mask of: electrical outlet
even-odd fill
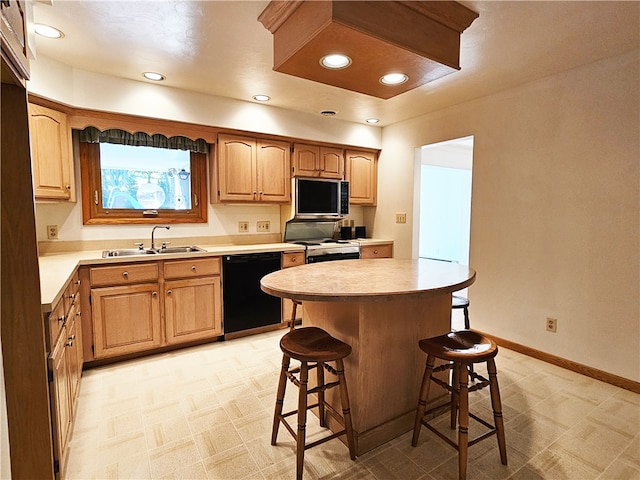
[[[241,232],[248,232],[249,230],[249,222],[247,221],[242,221],[238,222],[238,231]]]
[[[58,239],[58,226],[56,225],[47,225],[47,239],[51,240],[56,239]]]
[[[405,224],[406,222],[406,213],[396,213],[396,223],[401,224]]]
[[[547,331],[555,333],[557,330],[557,319],[548,317],[546,319],[546,329]]]
[[[257,224],[257,232],[269,232],[270,230],[270,221],[258,221]]]

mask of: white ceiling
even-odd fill
[[[379,118],[381,127],[492,93],[603,58],[640,48],[640,2],[496,1],[460,1],[480,15],[462,35],[460,71],[406,93],[384,100],[272,71],[272,36],[257,19],[269,1],[142,1],[52,0],[34,4],[34,21],[55,26],[66,34],[60,41],[36,37],[36,53],[76,68],[141,81],[143,71],[157,71],[167,76],[164,85],[219,96],[251,101],[254,94],[269,94],[272,106],[317,114],[324,110],[337,110],[336,118],[361,123],[370,116]]]

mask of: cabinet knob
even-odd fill
[[[63,322],[65,318],[64,316],[61,316],[57,318],[58,322]]]
[[[81,316],[81,312],[79,310],[77,313],[76,311],[76,316],[79,317]]]
[[[122,272],[124,273],[122,274],[125,279],[128,279],[128,275],[129,275],[127,271],[124,271],[126,272]]]
[[[172,290],[170,289],[168,290],[167,291],[167,295],[171,295],[172,294]]]
[[[152,296],[155,297],[157,297],[158,293],[154,291],[153,293],[152,291]]]
[[[81,285],[81,280],[78,280],[74,283],[77,285]]]
[[[73,341],[70,341],[64,345],[67,347],[72,347],[73,345]]]
[[[66,185],[65,186],[65,187],[67,190],[71,190],[71,186],[72,185],[68,184]]]
[[[191,268],[191,270],[195,272],[196,271],[196,267],[194,264]]]
[[[69,294],[68,298],[73,300],[74,298],[75,300],[76,295],[77,294]]]
[[[373,252],[375,256],[376,255],[378,254],[378,250],[374,250]]]
[[[291,260],[292,263],[295,263],[297,260],[296,256],[295,258],[294,256]]]

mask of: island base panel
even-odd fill
[[[378,302],[303,302],[304,326],[317,326],[326,330],[337,338],[351,345],[352,353],[344,361],[354,429],[357,440],[357,455],[362,454],[412,429],[426,357],[417,345],[420,339],[444,334],[451,330],[451,293],[439,295],[411,299],[401,298]],[[428,401],[434,405],[443,398],[445,392],[433,388]],[[332,390],[326,396],[333,407],[340,411],[340,399]]]

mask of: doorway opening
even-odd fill
[[[473,136],[460,138],[419,147],[416,152],[416,168],[415,177],[417,181],[414,202],[414,228],[413,257],[427,258],[469,265],[469,255],[473,153]]]

